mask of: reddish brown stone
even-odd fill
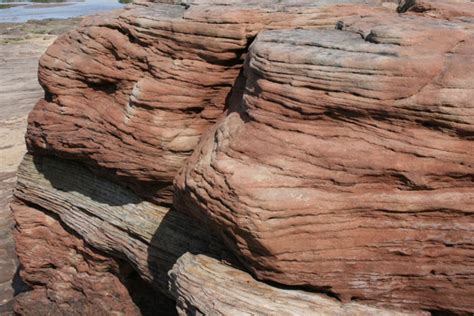
[[[17,311],[26,311],[38,301],[38,309],[68,313],[83,309],[100,315],[102,308],[129,314],[138,312],[120,276],[119,262],[85,245],[81,238],[113,257],[124,257],[142,278],[166,293],[169,285],[181,311],[222,310],[246,297],[239,292],[219,298],[220,304],[210,305],[206,296],[195,292],[212,276],[209,289],[227,288],[219,280],[242,286],[250,277],[209,258],[188,256],[176,261],[185,251],[208,248],[207,236],[184,211],[212,226],[228,246],[257,278],[331,294],[344,302],[334,308],[348,308],[350,300],[412,309],[460,313],[474,313],[474,259],[473,119],[474,28],[465,8],[454,12],[454,6],[433,6],[425,11],[409,5],[401,18],[376,1],[272,1],[194,0],[184,4],[141,4],[128,10],[89,19],[82,27],[60,38],[41,59],[39,76],[46,93],[29,117],[27,141],[31,154],[63,157],[92,165],[106,176],[123,181],[141,194],[161,203],[171,203],[172,182],[178,170],[186,163],[176,181],[178,215],[109,184],[102,186],[95,176],[88,174],[65,182],[68,172],[55,173],[64,185],[74,183],[73,188],[58,187],[30,162],[16,195],[26,202],[40,205],[45,213],[21,205],[18,212],[20,259],[26,262],[24,276],[34,290],[18,298]],[[254,282],[249,287],[255,298],[265,292],[288,298],[285,292]],[[49,210],[72,230],[65,232],[59,221],[50,222]],[[113,286],[115,296],[108,297],[106,284]],[[298,295],[294,302],[299,308],[302,296]],[[167,276],[175,261],[172,279]],[[282,310],[278,303],[268,310]]]
[[[120,276],[136,303],[160,302],[164,294],[175,299],[180,314],[193,315],[234,315],[238,314],[289,315],[315,314],[320,315],[382,315],[387,316],[428,315],[422,312],[410,312],[364,305],[357,302],[342,303],[324,294],[276,287],[258,281],[242,270],[232,257],[223,249],[217,239],[206,231],[204,224],[196,225],[196,220],[182,213],[142,201],[130,191],[112,182],[97,177],[87,168],[71,161],[32,156],[26,155],[18,171],[18,180],[14,198],[24,201],[38,209],[46,208],[56,215],[71,234],[81,236],[91,246],[113,256],[123,258],[143,278],[130,282],[131,271],[124,270],[124,264],[120,263]],[[61,295],[61,287],[50,288],[46,290],[39,286],[27,296],[27,303],[21,296],[17,310],[21,313],[31,307],[28,303],[46,301],[38,305],[37,315],[49,315],[56,312],[57,307],[48,301],[48,297]],[[142,310],[144,315],[173,315],[171,308],[164,309],[163,305],[155,304],[152,309]],[[74,279],[75,270],[61,268],[62,278]],[[76,304],[66,314],[77,313],[83,315],[81,304]],[[162,293],[154,292],[146,283],[152,285]],[[47,277],[56,275],[48,272]],[[107,300],[103,300],[104,306],[108,304]],[[56,249],[48,247],[48,252]],[[16,238],[22,238],[22,233]]]
[[[65,228],[56,217],[47,214],[40,210],[17,203],[13,203],[12,210],[17,224],[15,232],[16,249],[22,266],[21,276],[25,282],[31,286],[31,290],[21,294],[15,299],[14,311],[22,315],[141,315],[141,312],[132,299],[130,292],[117,275],[126,278],[127,272],[119,262],[87,246],[82,239],[73,232]],[[159,293],[141,293],[142,299],[146,299],[151,294],[156,302],[160,302]],[[132,285],[132,290],[139,290]]]
[[[88,20],[82,27],[60,38],[48,50],[40,62],[39,79],[45,90],[45,98],[38,103],[29,118],[27,142],[30,151],[76,159],[108,170],[107,174],[124,180],[137,191],[159,202],[170,202],[172,181],[177,171],[192,152],[202,133],[210,127],[224,110],[227,98],[240,71],[248,46],[259,30],[289,27],[333,27],[340,17],[366,14],[380,14],[392,11],[379,5],[383,1],[352,0],[342,4],[338,1],[304,1],[290,6],[284,1],[278,4],[273,1],[249,3],[238,1],[230,5],[217,5],[212,2],[201,1],[187,6],[155,4]]]
[[[462,17],[474,17],[474,3],[470,0],[401,0],[397,10],[400,12],[405,12],[409,14],[413,14],[450,20]]]
[[[344,300],[356,300],[419,309],[468,313],[474,312],[474,148],[474,31],[471,23],[449,23],[431,18],[386,16],[344,19],[335,30],[290,30],[261,32],[251,47],[245,71],[247,79],[242,102],[205,135],[177,179],[175,206],[213,224],[226,243],[258,278],[290,285],[299,285],[330,292]]]

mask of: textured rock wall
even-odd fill
[[[197,0],[138,4],[128,9],[88,19],[82,26],[57,40],[41,59],[39,77],[46,94],[30,114],[26,138],[29,152],[19,169],[13,208],[16,215],[20,260],[26,264],[22,274],[34,290],[19,297],[15,310],[27,314],[34,299],[41,302],[41,312],[74,313],[82,309],[98,314],[103,307],[121,314],[146,313],[149,309],[171,314],[169,299],[175,301],[180,314],[358,314],[427,314],[426,311],[470,314],[474,305],[473,235],[473,90],[474,27],[469,14],[473,4],[466,1],[455,10],[454,2],[426,4],[422,1],[402,1],[397,12],[393,1],[222,1]],[[91,280],[100,280],[104,289],[113,287],[110,297]],[[154,297],[163,304],[156,306],[149,303]],[[41,237],[37,245],[32,239],[35,234]]]
[[[17,223],[16,235],[18,254],[23,265],[22,276],[34,289],[22,295],[16,300],[15,310],[21,314],[33,315],[82,313],[87,315],[108,314],[131,315],[138,314],[153,315],[157,313],[164,315],[173,314],[169,302],[163,294],[177,301],[178,311],[184,314],[206,314],[235,315],[244,313],[300,315],[302,311],[315,315],[328,314],[401,315],[421,315],[422,313],[400,312],[371,307],[356,303],[343,304],[322,294],[276,288],[257,281],[243,271],[232,256],[227,253],[206,229],[184,214],[143,201],[130,191],[110,181],[96,177],[90,170],[79,164],[58,159],[35,157],[26,155],[18,171],[18,179],[15,195],[17,202],[13,207]],[[132,272],[136,270],[145,284],[134,278]],[[155,290],[145,285],[149,283]]]
[[[156,289],[167,292],[168,286],[168,272],[178,257],[187,251],[195,253],[211,253],[219,259],[224,251],[202,228],[195,224],[195,220],[175,211],[144,201],[132,192],[108,180],[95,176],[93,172],[77,163],[44,157],[34,157],[27,155],[18,169],[18,179],[14,196],[20,200],[50,211],[58,216],[62,223],[80,235],[88,244],[101,251],[127,260],[145,281],[153,284]]]
[[[138,309],[133,303],[126,288],[114,274],[119,274],[119,266],[116,261],[88,248],[82,239],[78,238],[71,230],[66,230],[57,219],[37,209],[14,203],[12,207],[17,225],[16,234],[22,237],[16,239],[16,248],[22,264],[21,276],[33,289],[16,297],[15,312],[24,315],[59,315],[70,314],[101,315],[114,313],[121,315],[141,315]]]
[[[464,313],[473,312],[474,300],[474,238],[473,131],[474,35],[472,22],[445,23],[441,20],[418,17],[376,17],[342,19],[336,30],[296,30],[268,31],[260,33],[250,49],[245,70],[247,79],[242,102],[206,134],[178,178],[175,205],[181,210],[213,223],[228,246],[258,278],[290,285],[300,285],[328,291],[346,301],[355,299],[368,302],[384,302],[398,306]]]
[[[249,44],[259,30],[266,28],[333,26],[341,16],[389,12],[386,8],[374,5],[380,1],[372,1],[370,6],[363,1],[339,1],[305,2],[289,7],[284,3],[276,4],[268,3],[236,3],[231,6],[204,3],[200,5],[176,5],[156,4],[136,8],[117,15],[90,19],[82,27],[63,36],[44,54],[40,62],[39,80],[45,90],[45,98],[38,103],[29,118],[27,142],[30,151],[40,154],[49,154],[78,160],[106,169],[109,176],[115,176],[126,182],[142,195],[157,201],[170,203],[172,182],[177,171],[192,152],[204,131],[212,125],[228,103],[231,90],[239,74]]]
[[[427,315],[427,313],[413,313],[379,309],[369,307],[354,302],[342,304],[336,300],[326,297],[295,289],[282,289],[263,283],[256,282],[250,275],[234,268],[221,264],[213,258],[206,256],[187,253],[179,259],[170,272],[172,282],[170,288],[177,300],[177,307],[183,314],[204,315],[240,315],[244,314],[255,315],[392,315]],[[202,284],[206,284],[206,291],[201,290]]]

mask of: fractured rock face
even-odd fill
[[[329,292],[345,301],[352,299],[420,309],[464,313],[474,313],[474,187],[472,179],[474,163],[474,67],[474,31],[470,23],[453,23],[421,17],[395,16],[344,19],[335,30],[290,30],[261,32],[251,47],[245,70],[246,80],[245,92],[241,102],[232,106],[229,114],[207,133],[177,178],[175,206],[212,224],[226,243],[258,278],[290,285],[300,285]]]
[[[213,124],[229,102],[230,93],[240,71],[248,46],[259,30],[289,27],[333,27],[340,17],[387,13],[392,11],[379,5],[383,1],[356,1],[301,1],[289,6],[285,1],[277,5],[273,1],[248,3],[242,2],[230,5],[201,2],[187,5],[150,4],[123,12],[90,19],[82,27],[63,36],[50,47],[40,61],[39,79],[45,90],[45,98],[38,103],[30,115],[27,136],[28,149],[37,154],[54,155],[82,161],[107,170],[106,174],[124,181],[142,195],[159,202],[170,203],[173,177],[197,144],[203,132]]]

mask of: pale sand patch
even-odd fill
[[[14,290],[12,283],[17,267],[17,261],[14,250],[14,244],[11,232],[13,221],[8,204],[12,196],[12,190],[16,180],[15,172],[26,151],[24,136],[26,131],[27,119],[28,114],[36,103],[43,95],[43,91],[37,80],[38,61],[40,56],[55,39],[58,30],[65,31],[78,22],[77,18],[72,20],[44,22],[31,22],[20,24],[0,24],[0,315],[11,315]],[[16,282],[17,287],[22,285]]]

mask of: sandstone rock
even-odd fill
[[[129,262],[142,278],[164,293],[168,292],[168,278],[167,274],[179,256],[188,251],[195,253],[212,253],[217,257],[225,251],[204,230],[200,229],[193,219],[175,211],[144,201],[133,193],[117,184],[95,176],[93,172],[76,163],[44,157],[34,157],[27,155],[18,170],[18,179],[14,194],[17,199],[38,206],[59,216],[62,223],[84,238],[88,244],[101,251]],[[23,235],[17,234],[16,239],[21,240]]]
[[[88,244],[110,256],[122,258],[132,266],[144,280],[155,288],[168,295],[168,272],[179,257],[188,250],[197,253],[212,253],[217,257],[222,250],[204,231],[194,224],[193,220],[184,215],[145,201],[126,189],[114,183],[96,176],[91,171],[76,163],[44,157],[33,157],[27,154],[18,171],[18,179],[15,192],[15,198],[43,210],[47,210],[58,217],[62,223],[85,240]],[[24,233],[19,232],[15,237],[21,245]]]
[[[192,315],[326,315],[406,315],[410,313],[377,309],[354,303],[343,304],[334,299],[325,298],[305,291],[288,289],[281,289],[262,283],[257,282],[248,274],[225,265],[210,257],[187,253],[179,259],[170,272],[171,280],[170,290],[177,299],[178,310],[184,315],[189,315],[190,310]],[[420,313],[413,313],[413,315],[430,313]],[[205,291],[201,290],[204,283]]]
[[[109,258],[111,256],[125,260],[149,283],[176,300],[180,311],[192,314],[197,312],[220,315],[241,314],[284,314],[297,315],[306,314],[387,315],[398,315],[399,313],[354,303],[343,304],[322,294],[281,289],[257,281],[248,274],[238,269],[233,260],[206,231],[185,215],[141,200],[131,192],[107,180],[97,178],[91,171],[76,163],[56,159],[33,157],[27,155],[19,168],[15,195],[19,202],[28,203],[30,207],[16,204],[13,209],[19,225],[16,236],[21,261],[25,263],[24,277],[35,287],[33,291],[22,295],[17,305],[17,311],[27,311],[34,299],[42,310],[48,311],[49,297],[59,297],[60,307],[53,304],[54,308],[67,307],[66,311],[71,311],[67,298],[77,294],[68,296],[72,285],[80,286],[82,292],[100,296],[105,291],[95,281],[100,278],[110,286],[112,281],[124,299],[122,306],[132,307],[121,285],[105,266],[116,268],[116,261]],[[105,296],[101,304],[118,307],[113,299]],[[94,308],[93,302],[86,300],[83,306]],[[84,268],[84,259],[91,264],[90,269]],[[166,273],[171,270],[169,279]]]
[[[344,19],[335,30],[294,30],[268,31],[260,33],[250,49],[245,71],[247,79],[242,103],[232,105],[228,115],[206,134],[176,180],[175,207],[212,224],[227,244],[257,278],[326,291],[345,301],[353,300],[441,312],[474,313],[474,187],[472,177],[474,165],[474,67],[474,34],[471,23],[453,23],[422,17],[386,16]]]
[[[132,301],[126,288],[111,271],[118,273],[119,266],[115,261],[102,255],[86,246],[83,240],[75,236],[52,217],[39,210],[21,204],[11,204],[16,220],[16,248],[22,264],[21,276],[33,289],[18,296],[15,302],[15,312],[24,315],[103,315],[107,314],[126,315],[140,315],[139,311]]]
[[[37,154],[47,154],[79,160],[107,170],[106,174],[124,181],[142,195],[159,202],[170,203],[172,182],[177,171],[192,152],[202,133],[210,127],[224,110],[234,83],[239,74],[248,46],[259,30],[289,27],[333,27],[341,17],[386,13],[392,11],[379,5],[384,1],[334,1],[284,1],[278,4],[273,1],[255,2],[235,1],[193,1],[185,5],[155,3],[135,7],[122,13],[116,12],[86,21],[82,27],[63,36],[52,45],[40,61],[39,79],[45,90],[45,98],[38,103],[29,118],[27,141],[29,150]]]
[[[470,0],[401,0],[397,10],[399,12],[407,12],[411,14],[418,14],[438,18],[446,19],[450,20],[455,18],[464,17],[474,17],[474,3]]]
[[[38,301],[38,312],[74,313],[82,309],[96,314],[108,310],[128,314],[142,313],[133,289],[152,285],[144,292],[161,298],[164,294],[177,301],[179,313],[197,314],[264,313],[389,314],[383,307],[439,312],[474,313],[474,206],[473,171],[474,27],[466,8],[434,4],[427,10],[416,9],[423,1],[400,4],[401,17],[393,13],[394,1],[306,1],[172,0],[134,5],[127,10],[90,18],[78,29],[58,39],[41,59],[39,76],[46,93],[29,117],[27,142],[30,153],[20,167],[15,195],[20,259],[26,263],[23,275],[34,290],[20,296],[15,310],[25,314]],[[175,208],[171,208],[173,177],[186,162],[176,181]],[[242,263],[237,263],[209,230],[217,234]],[[241,270],[241,264],[261,280],[272,281],[271,285],[260,282]],[[299,288],[291,291],[274,282]],[[310,291],[325,292],[337,300]],[[39,247],[33,239],[34,233],[39,235]],[[360,304],[380,305],[377,309]]]

